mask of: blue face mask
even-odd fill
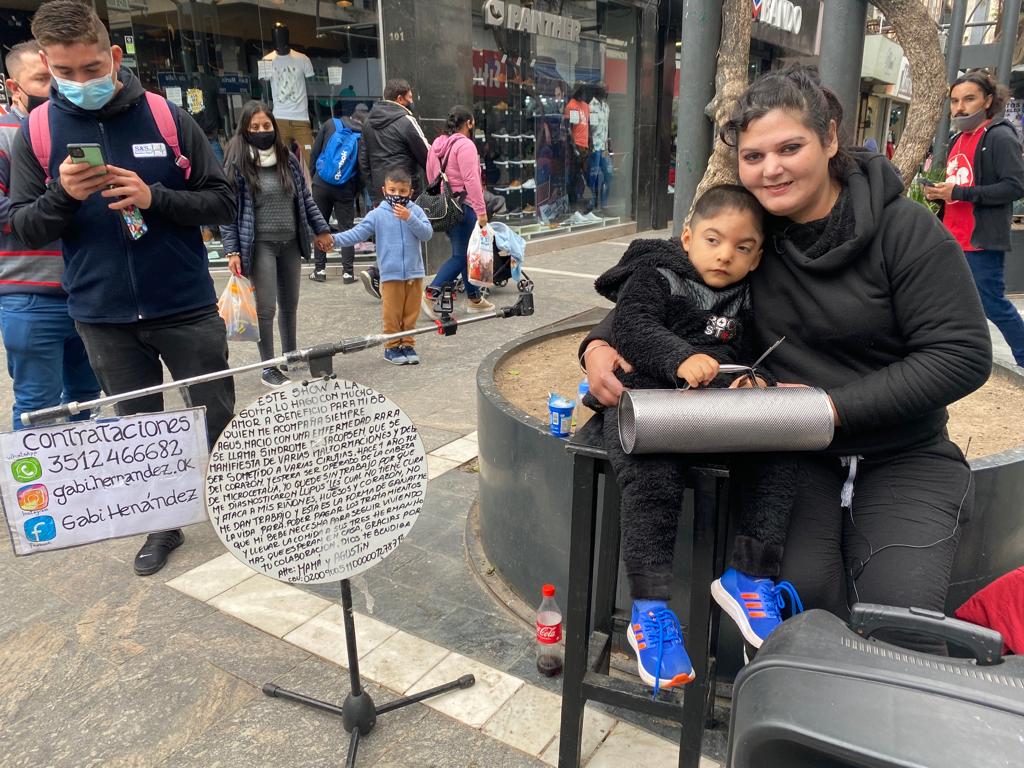
[[[115,86],[110,74],[89,80],[84,83],[66,80],[58,77],[51,71],[51,75],[58,88],[59,93],[73,104],[87,111],[99,110],[111,100],[115,93]]]

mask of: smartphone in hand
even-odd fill
[[[937,183],[921,175],[918,175],[915,180],[919,184],[926,187],[933,187],[937,185]]]
[[[68,153],[73,163],[85,163],[93,167],[105,166],[106,162],[99,144],[91,143],[72,143],[67,145]],[[138,240],[147,232],[148,228],[140,212],[136,206],[132,205],[120,211],[128,236],[134,240]]]

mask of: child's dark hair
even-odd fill
[[[412,181],[411,175],[403,167],[393,166],[385,170],[385,182],[390,181],[396,183],[409,184],[411,187]]]
[[[747,212],[751,214],[760,233],[764,235],[763,210],[755,196],[742,186],[733,184],[723,184],[712,187],[705,191],[695,203],[690,223],[691,227],[703,220],[716,216],[725,210]]]
[[[843,108],[834,92],[822,85],[817,68],[803,65],[793,65],[761,76],[751,84],[738,101],[729,120],[721,127],[719,134],[725,145],[737,147],[739,134],[745,131],[751,122],[764,116],[772,110],[780,109],[795,113],[800,121],[817,135],[823,146],[830,140],[829,127],[833,120],[840,149],[829,161],[830,176],[841,181],[851,162],[851,156],[843,147],[845,139],[842,129]]]
[[[467,107],[460,105],[454,105],[448,113],[445,129],[444,130],[445,134],[450,135],[457,133],[465,124],[473,119],[473,113]]]
[[[950,94],[953,88],[966,83],[974,84],[980,89],[985,97],[992,96],[992,102],[986,111],[986,116],[990,118],[1002,111],[1009,97],[1009,91],[1007,87],[996,80],[988,71],[981,69],[975,69],[967,72],[956,79],[950,87]]]

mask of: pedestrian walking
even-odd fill
[[[1010,246],[1013,202],[1024,196],[1024,165],[1021,144],[1011,123],[1002,116],[1009,91],[986,72],[974,71],[957,78],[950,90],[951,123],[955,132],[947,162],[945,182],[924,188],[925,197],[943,203],[942,221],[963,249],[980,295],[986,316],[996,325],[1011,349],[1016,364],[1024,367],[1024,321],[1015,307],[1005,296],[1004,257]]]
[[[454,194],[463,194],[463,220],[447,233],[451,243],[452,255],[441,267],[422,295],[422,310],[430,319],[437,319],[433,307],[436,298],[444,284],[451,283],[461,274],[469,303],[468,312],[485,312],[493,309],[493,304],[482,297],[480,289],[468,280],[467,254],[470,238],[477,223],[484,227],[488,222],[481,179],[480,156],[471,135],[475,126],[473,114],[467,107],[456,105],[449,112],[444,133],[432,142],[427,159],[427,173],[429,178],[434,179],[444,170]]]
[[[260,339],[258,344],[261,361],[275,357],[273,325],[277,314],[283,353],[297,349],[297,315],[301,261],[308,258],[312,241],[322,253],[331,249],[332,242],[328,225],[314,201],[298,161],[287,149],[270,108],[260,101],[249,101],[243,107],[235,134],[229,143],[226,155],[226,170],[235,190],[237,210],[235,220],[220,229],[231,272],[251,278],[255,293]],[[278,367],[268,366],[262,372],[262,382],[272,388],[290,382]]]

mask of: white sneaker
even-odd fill
[[[577,211],[572,214],[564,223],[570,226],[578,226],[587,224],[592,222],[588,222],[581,213]]]
[[[488,301],[482,296],[476,300],[469,299],[467,303],[467,313],[480,313],[493,311],[495,307],[494,304]]]
[[[530,178],[522,184],[522,189],[536,189],[536,182],[534,178]]]
[[[583,218],[588,221],[596,224],[603,223],[603,218],[597,215],[593,212],[588,212]]]

